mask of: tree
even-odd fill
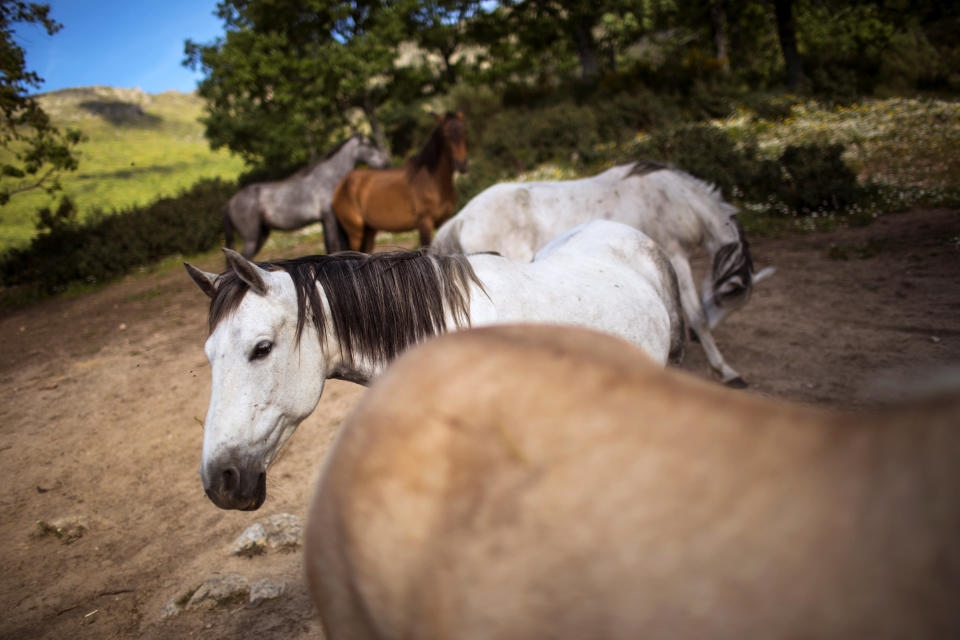
[[[407,31],[412,34],[420,48],[428,52],[434,53],[440,58],[442,66],[440,77],[442,88],[447,89],[458,81],[463,63],[463,59],[453,60],[467,40],[466,27],[468,19],[476,13],[480,5],[479,0],[422,0],[411,6],[406,15]]]
[[[359,108],[366,117],[376,138],[387,148],[375,111],[384,99],[394,71],[394,51],[403,34],[401,15],[404,0],[327,1],[323,0],[221,0],[216,13],[225,22],[225,35],[209,44],[185,43],[185,65],[201,70],[207,76],[199,83],[198,92],[207,102],[206,135],[214,148],[226,147],[244,157],[250,165],[287,166],[308,161],[319,151],[343,136],[351,126],[352,111]]]
[[[711,0],[710,7],[710,18],[714,42],[714,52],[715,58],[719,61],[721,73],[725,75],[730,75],[730,67],[728,47],[726,5],[726,0]]]
[[[5,152],[0,158],[0,205],[5,204],[15,194],[41,187],[49,192],[59,189],[59,172],[75,170],[79,164],[73,148],[84,138],[79,131],[71,129],[62,132],[54,125],[34,97],[27,95],[30,87],[38,88],[43,80],[34,72],[26,69],[24,51],[13,39],[14,24],[40,24],[50,36],[63,27],[49,16],[49,6],[12,0],[0,0],[0,111],[2,118],[0,125],[0,141]]]
[[[778,34],[786,70],[787,84],[791,90],[796,90],[803,76],[802,66],[797,45],[796,27],[793,15],[793,0],[773,0],[777,24]]]
[[[501,0],[491,9],[489,3],[479,3],[478,17],[474,19],[471,31],[478,42],[489,48],[491,58],[500,65],[514,61],[499,68],[508,75],[522,71],[535,74],[545,65],[551,73],[572,66],[579,67],[581,82],[594,85],[600,75],[604,57],[611,71],[616,69],[616,49],[632,40],[642,32],[646,14],[657,10],[648,0],[514,0]]]

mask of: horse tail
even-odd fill
[[[331,207],[322,212],[321,223],[323,229],[325,250],[328,255],[340,251],[346,251],[350,249],[349,240],[346,231],[335,212]]]
[[[233,233],[234,229],[230,214],[230,207],[229,203],[223,209],[222,217],[225,241],[224,242],[224,247],[233,248]]]
[[[668,354],[668,362],[672,364],[678,364],[683,361],[688,337],[688,327],[682,305],[679,282],[676,272],[671,262],[661,249],[657,248],[654,253],[654,260],[658,263],[660,273],[667,277],[661,279],[662,286],[666,289],[665,294],[669,301],[668,311],[671,327],[670,344]]]

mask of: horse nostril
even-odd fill
[[[239,474],[233,467],[222,471],[223,490],[227,493],[231,493],[235,491],[239,484]]]

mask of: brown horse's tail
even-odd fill
[[[336,252],[350,250],[349,239],[344,228],[340,222],[334,210],[331,207],[324,211],[321,217],[321,222],[324,238],[325,250],[328,255]]]
[[[233,234],[234,228],[230,216],[230,209],[229,204],[224,207],[222,217],[225,241],[224,246],[229,248],[233,248]]]

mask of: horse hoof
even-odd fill
[[[730,388],[741,389],[745,388],[749,385],[742,377],[738,376],[734,378],[725,382],[724,385]]]

